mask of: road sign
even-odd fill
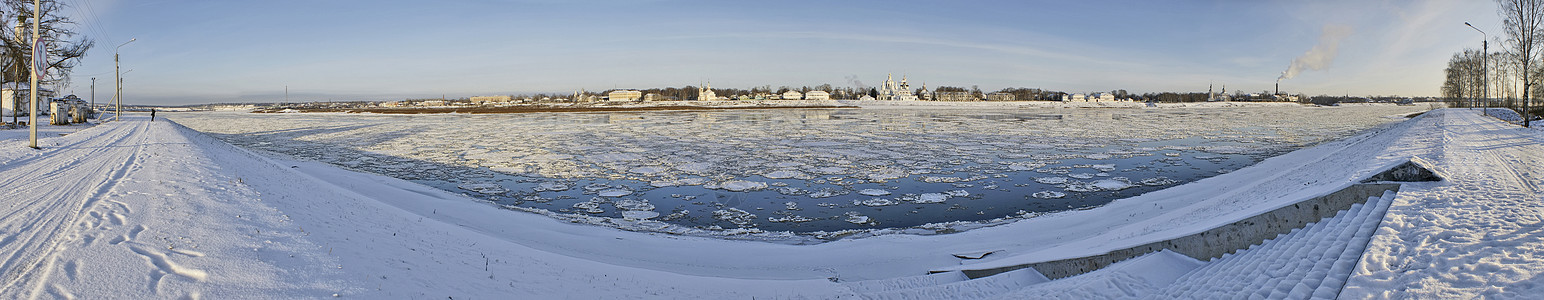
[[[32,55],[33,61],[32,65],[33,71],[38,80],[42,80],[44,77],[46,69],[46,56],[45,45],[40,37],[33,42],[33,51]]]

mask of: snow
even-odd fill
[[[726,190],[738,192],[743,191],[748,191],[765,189],[768,185],[764,182],[758,182],[739,180],[731,180],[720,184],[720,187]]]
[[[949,195],[941,193],[923,193],[916,198],[913,202],[918,203],[941,203],[947,201],[950,197]]]
[[[1045,214],[942,235],[884,234],[883,230],[826,243],[797,245],[631,231],[584,224],[585,216],[495,209],[493,204],[397,178],[355,172],[325,163],[249,151],[165,121],[150,122],[140,116],[43,139],[44,150],[31,151],[12,129],[0,131],[0,190],[0,258],[4,298],[324,298],[572,298],[976,298],[1060,295],[1075,297],[1126,297],[1180,286],[1185,259],[1160,252],[1083,275],[1048,282],[1031,268],[971,281],[949,274],[912,280],[929,272],[996,267],[1082,256],[1191,234],[1343,188],[1388,166],[1421,156],[1452,177],[1440,182],[1407,183],[1393,199],[1348,278],[1342,298],[1526,298],[1544,293],[1538,279],[1544,270],[1544,231],[1539,230],[1544,147],[1538,130],[1517,128],[1469,111],[1450,109],[1278,156],[1232,172],[1120,200],[1098,208]],[[532,173],[588,174],[602,169],[545,158]],[[623,197],[592,199],[599,208],[643,208],[643,199]],[[1271,284],[1296,275],[1238,281],[1291,295],[1315,295]],[[723,218],[761,220],[748,210],[723,208]],[[669,227],[668,223],[628,217],[625,227]],[[591,160],[587,154],[568,159],[630,167],[628,160]],[[841,215],[844,221],[868,225],[873,218],[854,212]],[[1278,268],[1287,274],[1318,270],[1318,263]],[[1233,259],[1240,263],[1276,264],[1287,256],[1261,255],[1272,260]],[[415,147],[373,149],[382,152],[446,151]],[[979,259],[961,259],[952,254],[996,251]],[[732,159],[690,159],[735,168]],[[326,118],[333,115],[289,114],[283,118]],[[1307,108],[1327,111],[1362,108]],[[724,232],[756,232],[742,227]],[[632,169],[603,167],[613,173]]]
[[[892,194],[890,191],[882,189],[874,189],[865,189],[858,191],[858,194],[869,196],[884,196]]]
[[[1254,298],[1275,299],[1334,299],[1338,295],[1388,208],[1394,193],[1389,191],[1380,197],[1373,197],[1364,204],[1356,204],[1334,217],[1327,218],[1260,244],[1214,260],[1196,270],[1185,275],[1150,298],[1167,299],[1229,298],[1234,299]]]
[[[1407,185],[1399,194],[1341,295],[1348,298],[1535,298],[1544,293],[1540,278],[1544,278],[1544,222],[1540,214],[1544,204],[1544,142],[1544,131],[1520,128],[1482,116],[1479,111],[1451,109],[1442,116],[1440,126],[1447,131],[1424,142],[1437,145],[1427,158],[1437,162],[1447,176],[1444,181]]]
[[[994,296],[995,299],[1139,299],[1159,291],[1163,287],[1168,286],[1184,275],[1207,264],[1169,250],[1164,250],[1139,257],[1115,263],[1097,271],[1029,286]]]

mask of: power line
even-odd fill
[[[85,28],[101,38],[99,39],[112,40],[111,36],[107,34],[107,30],[103,26],[99,18],[96,14],[96,10],[91,4],[89,0],[79,0],[78,2],[84,5],[67,5],[76,11],[82,21],[86,25]],[[82,6],[86,6],[83,11]]]

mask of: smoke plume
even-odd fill
[[[845,77],[846,81],[851,85],[855,87],[859,90],[866,90],[866,86],[860,81],[856,75],[850,75]]]
[[[1337,54],[1339,44],[1342,40],[1353,32],[1352,28],[1344,25],[1326,25],[1319,39],[1318,44],[1293,61],[1290,65],[1280,76],[1277,81],[1293,78],[1305,70],[1322,70],[1328,68],[1334,58]]]

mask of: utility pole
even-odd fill
[[[39,149],[37,141],[37,115],[38,81],[42,65],[39,63],[40,57],[39,58],[41,44],[40,17],[40,0],[34,0],[33,25],[33,50],[31,74],[29,78],[30,83],[29,104],[29,111],[30,117],[29,122],[30,130],[29,134],[30,140],[29,146],[34,149]]]
[[[137,38],[132,38],[128,41],[115,48],[114,62],[115,64],[115,89],[114,100],[116,107],[116,111],[114,121],[121,120],[122,109],[121,100],[122,81],[121,74],[119,71],[120,67],[119,60],[119,49],[124,46],[137,40]]]
[[[94,100],[95,90],[96,78],[92,77],[91,91],[90,95],[91,99],[91,105],[88,114],[88,116],[93,115],[95,111],[95,104]]]

